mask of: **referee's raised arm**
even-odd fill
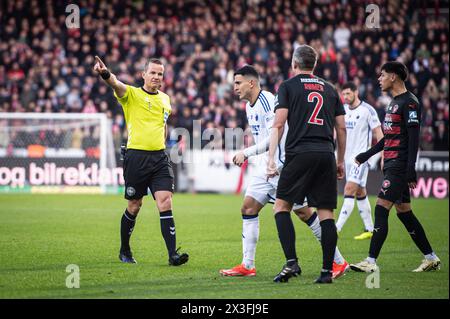
[[[126,85],[122,82],[118,80],[116,76],[109,71],[103,61],[97,56],[95,56],[96,63],[95,63],[94,67],[94,71],[98,73],[107,84],[115,91],[116,95],[120,98],[124,96],[126,92]]]

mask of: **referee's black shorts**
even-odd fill
[[[276,197],[291,203],[303,203],[306,197],[308,202],[308,206],[320,209],[329,209],[334,210],[337,206],[337,168],[334,153],[328,152],[312,152],[310,153],[304,153],[288,156],[286,156],[286,161],[279,179]]]
[[[149,188],[154,198],[154,193],[158,191],[174,191],[174,175],[168,156],[164,150],[151,151],[128,149],[125,154],[123,166],[124,170],[125,190],[125,198],[128,200],[139,199],[148,194],[148,190]]]

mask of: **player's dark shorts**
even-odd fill
[[[292,156],[286,156],[286,161],[281,173],[277,190],[277,198],[284,200],[290,203],[303,203],[307,197],[309,207],[315,207],[321,209],[335,209],[337,206],[337,171],[334,153],[324,152],[300,153]]]
[[[383,171],[384,177],[378,197],[389,201],[397,204],[404,203],[410,203],[410,192],[406,176],[406,169],[394,168],[388,168]]]
[[[124,169],[125,191],[125,198],[128,200],[135,199],[139,199],[148,194],[148,190],[149,188],[154,198],[154,193],[158,191],[169,191],[173,192],[174,188],[174,175],[168,156],[163,150],[155,151],[149,151],[129,149],[126,152],[123,165]]]

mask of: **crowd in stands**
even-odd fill
[[[152,57],[161,57],[166,64],[163,91],[170,95],[173,111],[168,123],[172,127],[184,127],[191,131],[193,120],[201,119],[203,128],[247,127],[244,104],[233,93],[233,71],[246,64],[253,64],[260,73],[263,88],[275,93],[281,82],[291,76],[290,65],[293,50],[300,44],[308,44],[314,47],[320,55],[316,74],[333,83],[339,89],[346,81],[354,81],[358,86],[361,98],[375,107],[382,121],[390,97],[379,89],[377,80],[381,65],[390,59],[404,62],[410,70],[408,88],[419,97],[422,107],[421,150],[448,150],[449,104],[449,67],[448,22],[438,1],[407,0],[403,1],[370,1],[378,5],[379,12],[366,12],[367,1],[303,0],[287,1],[279,0],[129,1],[106,1],[84,0],[76,2],[80,10],[80,28],[67,28],[66,0],[40,0],[0,2],[0,112],[105,112],[112,120],[115,140],[119,142],[126,137],[125,123],[120,106],[107,86],[92,71],[95,55],[99,55],[122,82],[137,86],[143,85],[141,74],[145,62]],[[374,21],[379,27],[369,28]]]

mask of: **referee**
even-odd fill
[[[174,178],[172,168],[167,155],[164,150],[167,131],[166,121],[171,112],[170,97],[159,90],[162,84],[164,69],[163,63],[158,59],[151,59],[146,63],[142,76],[145,84],[141,87],[136,87],[122,83],[115,75],[110,72],[100,58],[96,56],[96,63],[94,69],[102,78],[106,84],[113,88],[115,96],[122,106],[127,126],[128,134],[127,149],[124,160],[125,197],[128,201],[128,205],[121,220],[121,245],[119,259],[125,263],[136,263],[130,248],[130,238],[135,225],[136,219],[142,205],[142,199],[150,190],[156,202],[160,215],[160,223],[162,235],[165,241],[169,257],[169,265],[177,266],[186,263],[189,257],[186,253],[179,254],[175,248],[176,244],[175,226],[172,211],[172,195],[174,188]]]

